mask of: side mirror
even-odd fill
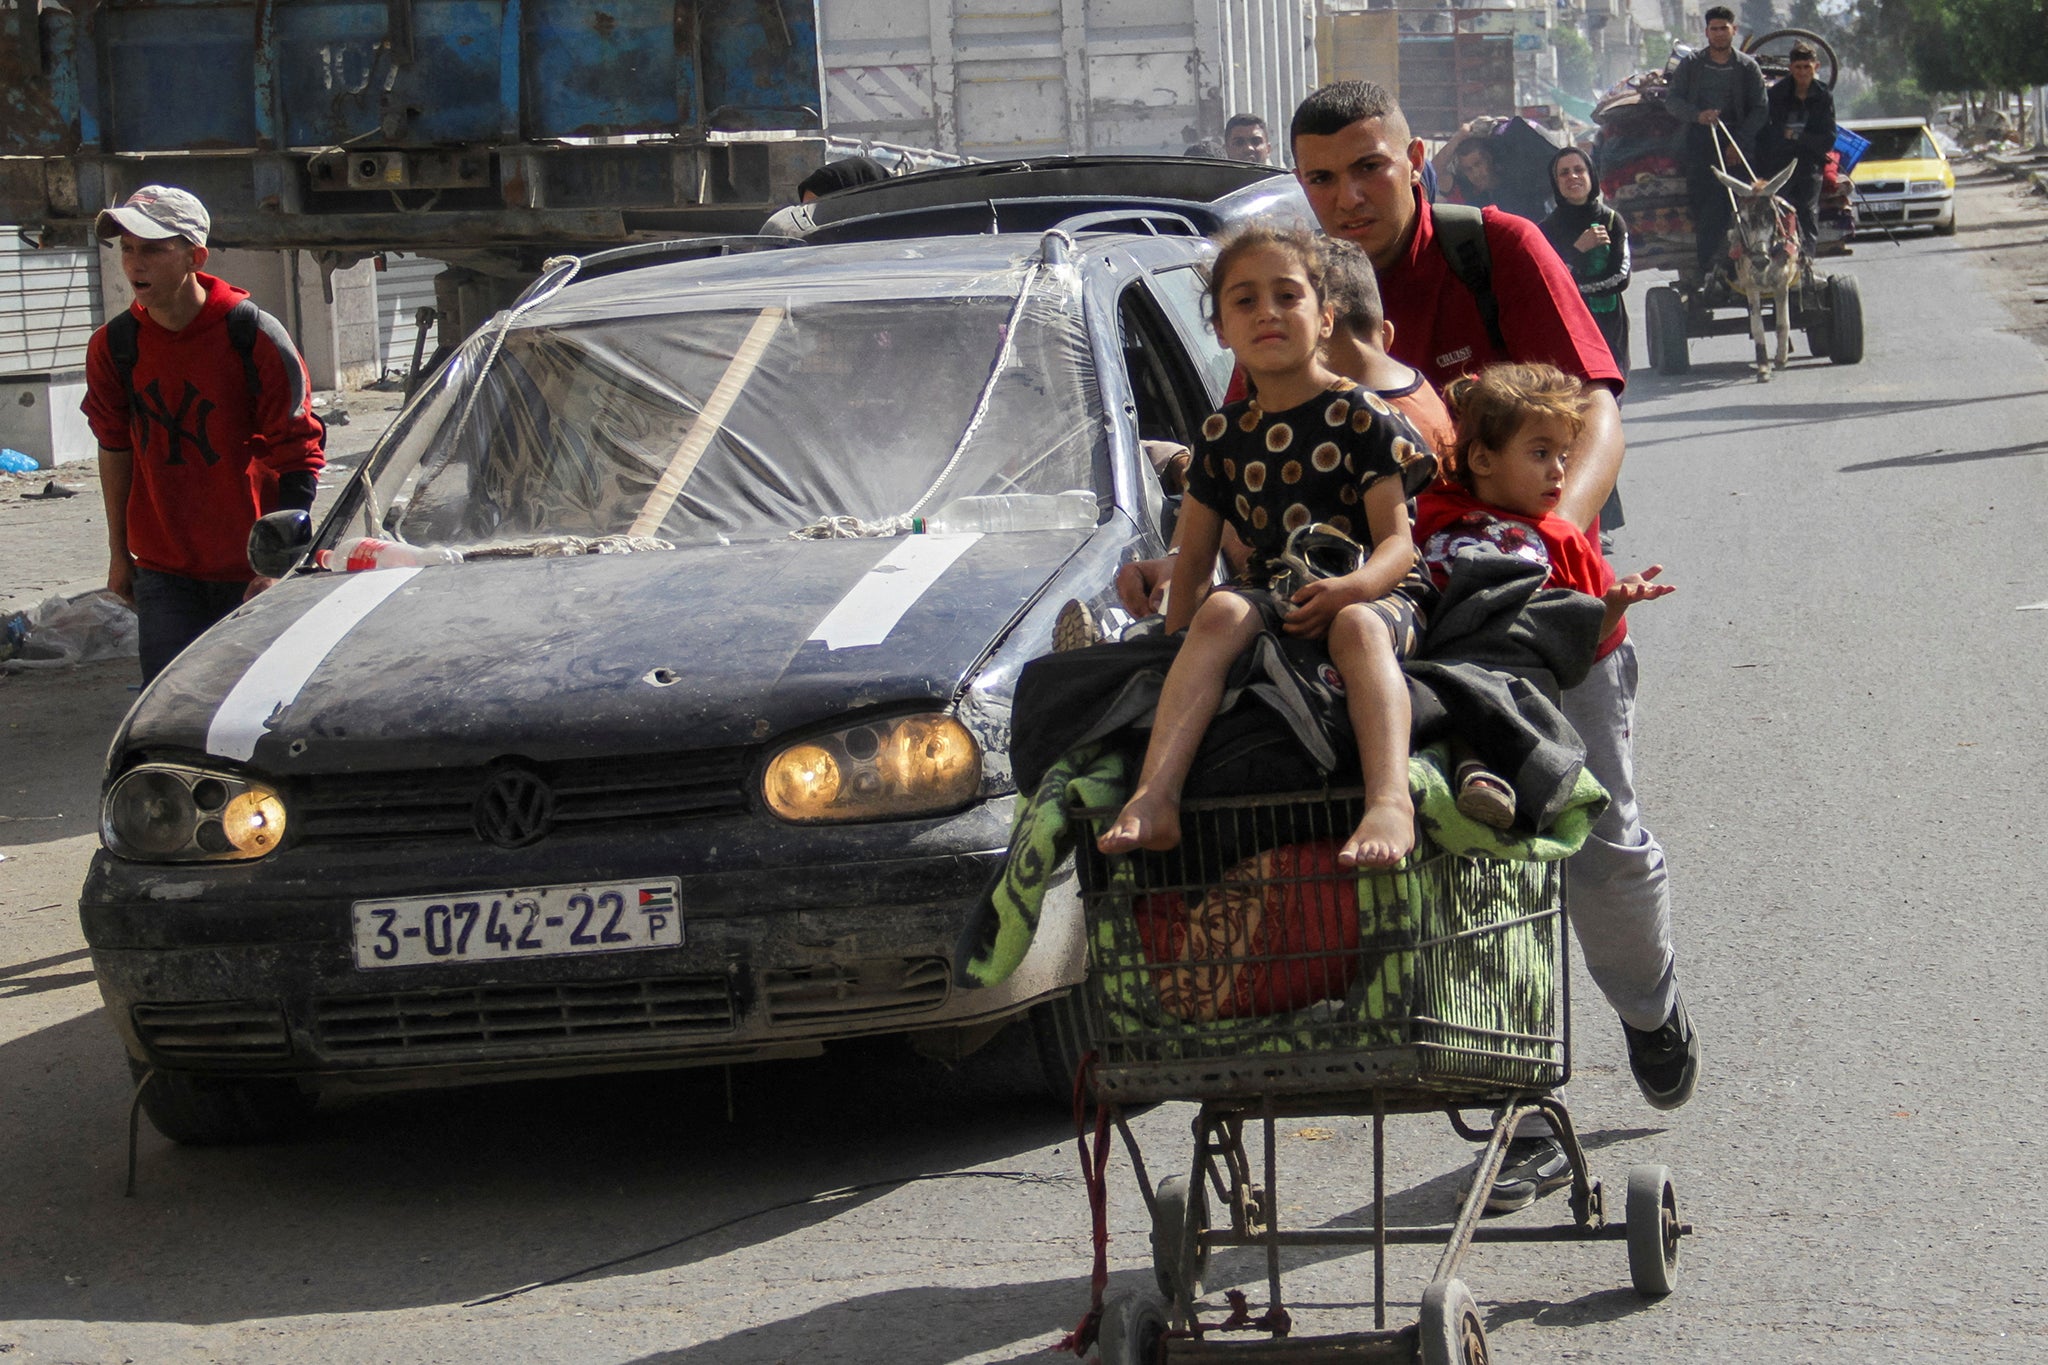
[[[305,554],[313,538],[311,514],[301,509],[288,509],[263,515],[253,525],[248,539],[247,555],[250,566],[256,575],[266,578],[280,578],[289,573]]]

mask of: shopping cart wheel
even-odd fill
[[[1168,1326],[1167,1305],[1159,1295],[1150,1290],[1140,1290],[1133,1293],[1113,1296],[1105,1303],[1097,1343],[1100,1365],[1156,1365]]]
[[[1461,1280],[1452,1278],[1431,1283],[1422,1294],[1419,1329],[1422,1365],[1488,1365],[1490,1358],[1480,1314],[1473,1296]]]
[[[1626,1230],[1631,1279],[1636,1292],[1646,1297],[1662,1297],[1674,1290],[1680,1251],[1680,1222],[1676,1212],[1674,1188],[1668,1166],[1644,1164],[1631,1167],[1627,1185]]]
[[[1187,1176],[1176,1175],[1162,1179],[1154,1198],[1152,1239],[1153,1267],[1161,1291],[1171,1303],[1192,1302],[1202,1295],[1202,1283],[1208,1264],[1208,1247],[1201,1242],[1199,1234],[1208,1230],[1207,1189],[1198,1181],[1191,1184]],[[1191,1228],[1196,1235],[1191,1242],[1189,1211],[1191,1199],[1195,1207]]]

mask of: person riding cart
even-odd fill
[[[1802,254],[1810,258],[1819,242],[1818,210],[1826,161],[1834,146],[1837,128],[1831,90],[1817,78],[1817,53],[1803,42],[1791,50],[1788,76],[1771,87],[1767,97],[1767,121],[1757,148],[1757,174],[1767,180],[1788,164],[1797,164],[1781,195],[1798,213],[1802,238]]]
[[[1748,161],[1767,118],[1767,98],[1762,68],[1754,58],[1734,48],[1735,16],[1728,7],[1716,5],[1705,12],[1707,47],[1684,57],[1670,77],[1664,98],[1666,110],[1684,125],[1681,153],[1696,241],[1696,265],[1701,279],[1709,279],[1730,225],[1732,208],[1729,195],[1714,173],[1728,165],[1721,144],[1725,137]]]

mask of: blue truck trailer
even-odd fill
[[[209,204],[217,245],[311,251],[333,268],[384,250],[419,251],[458,266],[449,284],[487,285],[443,323],[459,336],[555,253],[693,234],[751,232],[822,162],[866,149],[918,168],[959,159],[828,136],[815,0],[39,0],[0,0],[0,223],[18,224],[47,246],[84,243],[96,212],[146,182],[180,184]]]

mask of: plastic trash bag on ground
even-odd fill
[[[0,673],[67,668],[91,661],[138,657],[138,624],[132,608],[104,587],[72,597],[52,596],[33,610],[8,616],[0,633]]]

